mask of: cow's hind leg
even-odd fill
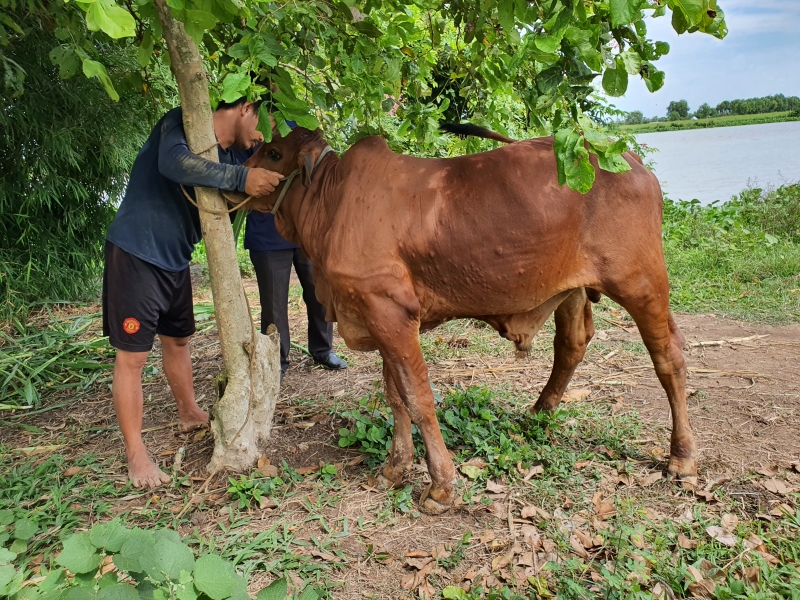
[[[555,410],[560,402],[564,392],[572,377],[577,366],[583,358],[589,343],[594,334],[591,304],[583,287],[573,291],[555,310],[554,318],[556,331],[554,342],[554,360],[551,375],[536,403],[532,408],[532,412]]]
[[[635,321],[653,362],[657,376],[668,397],[672,415],[673,425],[668,473],[679,478],[697,475],[697,452],[695,439],[689,421],[686,400],[687,395],[686,386],[687,371],[683,350],[684,338],[677,326],[669,310],[668,301],[668,290],[664,289],[661,293],[633,299],[620,298],[618,302],[626,309]]]
[[[394,422],[394,431],[389,459],[384,467],[383,472],[379,479],[380,483],[387,488],[399,486],[402,482],[404,474],[411,466],[413,462],[414,449],[412,437],[412,426],[411,419],[406,409],[390,372],[387,359],[384,357],[383,373],[384,377],[384,387],[387,401],[392,411]]]

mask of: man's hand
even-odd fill
[[[283,177],[280,173],[273,172],[262,168],[250,168],[245,183],[245,192],[250,196],[255,198],[263,196],[273,192]]]

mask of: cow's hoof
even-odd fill
[[[393,481],[388,478],[382,474],[378,474],[376,477],[377,483],[376,488],[380,490],[387,490],[395,488],[398,488],[402,486],[402,476],[398,481]]]
[[[420,509],[425,513],[431,515],[438,515],[447,511],[453,506],[455,499],[455,495],[452,489],[435,488],[431,483],[424,490],[420,498]]]
[[[683,458],[671,456],[669,462],[667,472],[669,477],[680,481],[697,476],[697,466],[696,461],[693,457]]]
[[[542,401],[540,398],[534,405],[529,408],[530,414],[537,414],[543,412],[552,412],[556,410],[560,401],[556,401],[554,404],[552,401]]]

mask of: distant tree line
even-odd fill
[[[757,98],[724,101],[713,107],[706,103],[702,104],[693,114],[686,100],[673,101],[669,103],[666,116],[646,118],[641,111],[633,111],[627,114],[624,123],[631,124],[683,120],[691,118],[704,119],[719,116],[746,115],[792,111],[800,113],[800,98],[796,96],[787,97],[782,94]]]

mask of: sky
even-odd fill
[[[692,111],[705,102],[713,107],[725,100],[759,97],[781,93],[787,96],[800,96],[800,0],[718,0],[718,4],[725,12],[729,33],[722,41],[703,33],[677,35],[671,27],[670,14],[657,19],[647,18],[648,39],[668,42],[671,48],[669,54],[656,61],[655,65],[666,73],[665,86],[652,95],[639,77],[630,79],[628,90],[624,97],[608,99],[619,108],[627,111],[640,110],[648,117],[665,115],[669,101],[686,99]]]

